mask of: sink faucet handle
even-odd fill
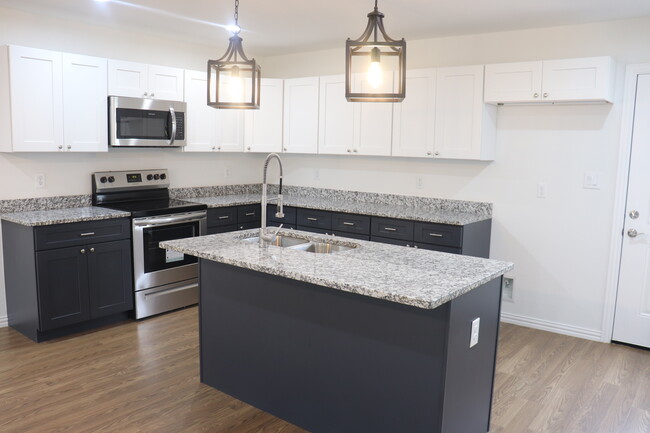
[[[277,228],[275,232],[272,236],[270,242],[275,241],[281,228],[283,227],[283,223],[282,222],[278,228]]]

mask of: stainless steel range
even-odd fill
[[[100,172],[92,174],[92,205],[131,212],[135,303],[135,317],[138,319],[190,305],[198,303],[198,265],[195,257],[167,251],[158,247],[160,241],[199,236],[207,233],[207,205],[172,199],[169,196],[169,179],[167,170],[145,170]]]

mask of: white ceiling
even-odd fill
[[[650,16],[650,0],[379,0],[379,10],[386,14],[385,23],[389,35],[394,38],[419,39],[445,36],[553,26]],[[240,21],[245,50],[249,55],[258,57],[279,54],[340,47],[347,37],[358,38],[365,28],[366,20],[365,15],[374,7],[373,0],[328,0],[319,2],[311,0],[240,0]],[[93,0],[0,0],[0,6],[80,20],[97,25],[126,27],[190,42],[195,42],[224,48],[229,33],[221,27],[233,23],[234,0],[110,0],[104,4]]]

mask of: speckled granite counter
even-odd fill
[[[40,226],[88,221],[101,220],[116,218],[130,217],[130,213],[98,207],[84,207],[57,209],[8,213],[1,216],[2,219],[15,223],[27,226]]]
[[[256,243],[246,242],[244,238],[258,235],[257,229],[193,238],[162,242],[161,247],[201,258],[282,277],[426,309],[433,309],[513,269],[513,263],[401,247],[365,241],[343,241],[339,238],[298,231],[290,231],[291,236],[314,240],[326,240],[335,244],[358,246],[351,250],[330,254],[318,254],[273,246],[266,249],[260,249]]]
[[[393,204],[347,200],[338,198],[294,195],[284,195],[284,205],[289,206],[366,215],[419,221],[455,225],[465,225],[485,220],[491,218],[491,208],[489,213],[482,210],[478,212],[470,207],[465,210],[457,207],[453,209],[446,208],[442,206],[436,206],[435,202],[429,203],[406,202],[402,203],[397,202]],[[205,204],[213,208],[260,203],[261,199],[260,194],[236,194],[211,197],[199,197],[188,199],[190,201]]]

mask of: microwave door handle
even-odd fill
[[[177,128],[177,123],[175,113],[175,111],[173,107],[169,107],[169,111],[171,118],[171,122],[172,128],[170,140],[168,144],[173,145],[175,141],[175,139]]]

